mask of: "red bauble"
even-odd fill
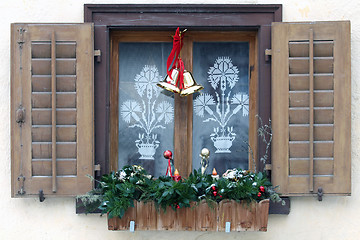
[[[176,205],[176,208],[179,209],[181,207],[178,205]]]
[[[164,151],[163,155],[165,159],[172,159],[172,152],[169,150],[165,150],[167,151]]]
[[[215,186],[214,186],[212,186],[212,190],[214,190],[215,192],[216,188]]]
[[[217,196],[217,191],[214,191],[213,194],[215,196]]]
[[[261,192],[258,192],[257,196],[260,197],[261,197],[262,193],[261,195]]]
[[[265,192],[265,188],[262,186],[259,187],[260,191],[261,192]]]

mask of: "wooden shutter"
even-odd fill
[[[45,195],[71,196],[84,193],[92,189],[92,183],[86,175],[93,175],[94,120],[93,107],[93,28],[92,24],[12,24],[11,33],[11,147],[12,169],[12,196],[17,197],[37,195],[41,189]]]
[[[272,176],[273,184],[281,186],[279,190],[283,195],[303,195],[317,193],[318,189],[322,188],[324,194],[340,194],[349,195],[351,191],[350,169],[351,165],[351,111],[350,40],[350,21],[340,22],[283,23],[272,23],[272,123],[273,131],[272,154]]]

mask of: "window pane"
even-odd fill
[[[151,174],[155,176],[165,175],[167,163],[162,156],[164,151],[168,149],[173,149],[173,138],[174,126],[173,122],[174,114],[174,100],[172,95],[165,95],[161,88],[155,85],[166,77],[166,60],[172,48],[172,43],[119,43],[119,156],[118,162],[120,168],[127,164],[131,164],[142,165]]]
[[[202,148],[207,147],[210,151],[209,166],[206,173],[209,173],[215,167],[220,175],[228,169],[238,167],[248,169],[248,152],[249,112],[249,78],[248,74],[249,68],[249,46],[248,42],[196,42],[193,46],[193,75],[195,80],[206,88],[199,94],[194,94],[193,135],[193,168],[198,169],[200,166],[200,159],[199,154]]]

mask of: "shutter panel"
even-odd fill
[[[72,196],[85,193],[92,188],[92,183],[86,175],[93,175],[94,120],[93,105],[93,24],[12,24],[11,35],[11,143],[12,171],[12,197],[38,195],[41,189],[45,195]]]
[[[351,108],[350,43],[350,21],[340,22],[284,23],[273,23],[272,28],[272,125],[273,129],[272,158],[273,169],[272,176],[273,185],[280,185],[279,191],[284,195],[306,195],[316,193],[320,187],[325,194],[338,194],[349,195],[351,191],[351,116],[350,112]]]

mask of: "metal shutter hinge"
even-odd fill
[[[45,199],[44,194],[42,189],[40,189],[39,192],[39,200],[40,202],[44,202]]]
[[[21,126],[25,121],[25,110],[21,104],[17,110],[16,109],[16,114],[15,119],[17,123]]]
[[[96,164],[95,166],[94,164],[94,171],[96,172],[96,176],[100,176],[101,165],[100,164]]]
[[[18,192],[19,195],[23,195],[27,192],[24,190],[24,184],[25,178],[22,174],[20,175],[19,175],[17,179],[20,183],[20,190]]]
[[[322,201],[323,194],[323,190],[321,186],[320,188],[319,186],[317,194],[318,198],[318,201]]]
[[[270,57],[272,54],[272,50],[270,49],[265,49],[265,61],[268,62],[270,61]]]
[[[17,41],[17,44],[18,42],[20,48],[22,49],[24,42],[25,44],[24,39],[24,34],[26,31],[26,29],[25,29],[21,27],[18,29],[17,30],[19,33],[19,37]]]
[[[273,170],[272,169],[272,165],[270,164],[265,164],[264,170],[269,171]]]
[[[94,55],[96,58],[96,60],[99,64],[101,61],[101,50],[94,50]]]

